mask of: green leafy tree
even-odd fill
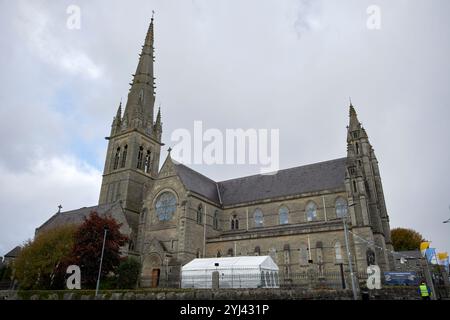
[[[55,284],[55,279],[58,271],[73,249],[75,229],[77,228],[73,226],[63,226],[65,227],[56,228],[40,234],[33,240],[28,241],[24,246],[14,263],[15,277],[19,282],[20,288],[25,289],[49,289],[62,284]]]
[[[117,273],[118,276],[117,281],[117,289],[135,289],[138,281],[141,269],[141,264],[136,259],[130,258],[129,259],[122,261],[118,268]]]
[[[0,281],[8,281],[12,279],[10,279],[12,272],[11,267],[6,265],[2,265],[4,266],[0,267]]]
[[[98,274],[105,230],[107,230],[101,275],[104,280],[108,274],[115,271],[121,262],[120,247],[124,246],[128,239],[125,235],[121,234],[120,229],[121,225],[116,222],[116,220],[110,217],[100,217],[96,212],[92,212],[89,216],[79,228],[75,235],[75,241],[71,256],[70,263],[78,265],[81,270],[81,278],[83,289],[95,288]]]
[[[411,229],[401,228],[396,228],[391,231],[391,237],[393,245],[395,251],[399,251],[420,250],[420,243],[426,241],[421,234],[416,231]]]

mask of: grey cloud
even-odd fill
[[[450,250],[448,226],[441,223],[448,216],[450,180],[448,137],[450,61],[450,23],[446,14],[450,8],[448,1],[378,1],[382,15],[382,30],[374,31],[366,29],[367,9],[372,1],[275,1],[99,1],[77,1],[82,10],[82,29],[78,31],[65,30],[65,6],[74,1],[39,1],[37,7],[50,17],[49,26],[54,40],[60,47],[85,53],[103,72],[99,80],[66,72],[44,61],[29,47],[30,43],[11,21],[17,19],[17,2],[2,2],[0,25],[5,32],[0,41],[2,45],[1,59],[0,90],[2,119],[16,119],[0,127],[2,137],[8,136],[8,144],[24,147],[0,151],[1,161],[10,170],[29,170],[30,162],[19,163],[28,154],[21,151],[36,148],[49,156],[70,153],[70,140],[82,141],[92,148],[95,160],[89,159],[92,165],[102,170],[105,144],[102,138],[108,134],[111,121],[121,97],[125,99],[152,11],[155,9],[157,105],[162,104],[164,140],[169,146],[171,132],[178,128],[192,129],[194,120],[203,120],[205,128],[279,128],[281,137],[281,166],[285,168],[344,156],[346,151],[346,127],[348,119],[348,96],[352,97],[360,118],[367,130],[380,162],[387,204],[393,226],[411,227],[420,231],[442,250]],[[250,166],[193,166],[213,179],[221,180],[257,172],[258,168]],[[48,104],[68,90],[75,99],[68,110]],[[17,119],[18,111],[31,115],[27,120]]]

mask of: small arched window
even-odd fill
[[[144,170],[146,173],[150,173],[151,169],[151,154],[150,150],[147,150],[147,152],[145,158],[144,166]]]
[[[231,219],[231,230],[239,230],[239,222],[238,218],[236,214],[234,214]]]
[[[118,147],[115,154],[113,166],[113,170],[114,170],[118,169],[120,157],[120,153],[121,149],[122,148]]]
[[[264,217],[262,211],[260,209],[256,209],[254,213],[254,219],[255,227],[263,227],[264,225]]]
[[[216,256],[217,258],[218,256],[218,258],[222,256],[221,252],[222,251],[218,250]]]
[[[215,230],[218,230],[219,228],[219,212],[217,209],[214,213],[213,222],[213,226]]]
[[[202,204],[199,204],[199,205],[197,209],[197,222],[198,224],[202,224],[203,222],[203,208]]]
[[[256,246],[254,251],[256,256],[260,256],[261,252],[260,247],[258,246]]]
[[[234,256],[234,252],[232,248],[228,249],[228,252],[227,253],[229,257],[230,257]]]
[[[360,147],[358,143],[356,141],[356,152],[359,156],[360,152]]]
[[[122,155],[121,166],[121,168],[124,168],[126,164],[127,155],[127,151],[128,147],[127,144],[124,148]]]
[[[141,146],[139,149],[138,153],[137,164],[137,169],[142,169],[143,163],[143,156],[144,148]]]
[[[317,205],[313,202],[309,202],[307,206],[306,207],[306,211],[307,221],[309,222],[316,221],[317,219]]]
[[[284,206],[279,209],[279,224],[281,225],[288,224],[289,222],[289,211],[286,206],[285,208]]]
[[[343,198],[338,198],[336,201],[335,205],[336,213],[337,218],[342,218],[346,216],[348,212],[348,208],[347,203]]]

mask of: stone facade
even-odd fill
[[[169,153],[159,170],[162,126],[160,110],[154,121],[154,93],[153,58],[154,27],[152,19],[130,90],[124,114],[121,103],[112,123],[99,202],[99,206],[120,203],[131,231],[130,254],[140,255],[142,266],[141,287],[169,286],[170,280],[179,278],[181,266],[198,257],[210,257],[236,255],[271,255],[283,273],[295,273],[310,270],[321,272],[338,271],[342,263],[347,269],[349,264],[344,235],[344,217],[349,230],[348,243],[355,271],[366,271],[370,251],[374,253],[374,262],[384,271],[393,269],[393,258],[385,253],[392,249],[389,222],[377,159],[366,132],[359,121],[354,107],[350,105],[349,122],[347,133],[347,155],[343,158],[280,171],[273,175],[260,175],[220,182],[214,181],[173,160]]]
[[[315,269],[320,272],[327,271],[338,271],[340,262],[348,265],[341,212],[348,214],[349,244],[355,270],[365,271],[367,267],[367,250],[375,252],[375,262],[384,270],[391,270],[393,263],[391,257],[377,247],[392,250],[389,223],[377,160],[365,130],[358,120],[354,107],[350,105],[350,118],[347,135],[347,157],[329,162],[291,169],[268,178],[254,176],[223,182],[216,182],[172,160],[169,154],[157,176],[153,177],[151,187],[144,195],[138,233],[138,248],[143,265],[141,286],[145,287],[164,285],[164,280],[178,277],[182,265],[197,257],[209,257],[235,255],[271,255],[284,273]],[[174,203],[161,210],[160,205],[164,196]],[[165,216],[165,209],[170,209],[170,217]],[[259,186],[265,187],[269,190],[258,190]],[[360,241],[361,237],[369,242]]]

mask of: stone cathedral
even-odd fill
[[[122,224],[122,231],[130,237],[129,245],[123,251],[125,255],[134,256],[142,261],[141,287],[163,286],[167,280],[179,277],[181,266],[198,257],[220,257],[244,255],[270,255],[284,274],[300,272],[313,268],[319,272],[339,270],[339,264],[349,265],[345,243],[343,217],[346,217],[352,262],[356,270],[364,271],[369,263],[378,264],[383,272],[393,267],[392,255],[387,253],[392,247],[389,222],[377,159],[367,134],[359,121],[354,107],[350,104],[346,157],[279,171],[276,175],[258,175],[217,182],[171,159],[170,151],[160,170],[162,122],[160,109],[155,119],[154,47],[154,23],[152,18],[124,110],[121,103],[111,127],[99,202],[97,206],[65,212],[59,212],[37,229],[36,233],[62,224],[79,223],[92,211],[113,216]]]

